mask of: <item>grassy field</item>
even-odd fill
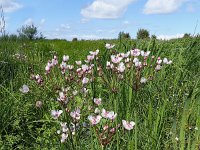
[[[86,149],[131,150],[146,150],[150,149],[155,150],[175,150],[173,149],[189,150],[200,149],[200,58],[200,38],[184,38],[167,41],[151,40],[114,40],[82,41],[72,42],[61,40],[10,41],[6,40],[0,41],[0,149],[10,149],[78,149],[82,150]],[[146,51],[152,51],[146,61],[148,66],[138,69],[131,63],[128,69],[128,62],[125,70],[119,71],[109,69],[105,62],[110,61],[110,56],[128,52],[135,48]],[[91,50],[94,51],[99,49],[98,59],[96,57],[88,65],[94,64],[93,68],[85,76],[92,80],[86,84],[82,84],[83,75],[79,79],[75,72],[78,67],[74,62],[82,59],[82,64]],[[69,64],[74,64],[75,70],[65,69],[65,75],[60,74],[60,69],[55,66],[47,76],[45,73],[45,67],[48,61],[52,59],[55,54],[58,58],[59,65],[61,63],[63,55],[69,55]],[[103,118],[97,125],[93,125],[87,117],[91,115],[95,116],[94,112],[95,108],[103,109],[117,113],[116,119],[111,120]],[[61,142],[61,135],[56,132],[61,129],[60,122],[67,122],[68,136],[64,143]],[[162,60],[166,57],[173,62],[169,65],[162,65],[161,71],[155,71],[156,60],[160,56]],[[65,96],[69,98],[67,104],[58,101],[57,99],[63,87],[67,89]],[[132,130],[126,130],[122,124],[122,120],[133,121],[135,124]],[[51,110],[62,110],[63,112],[58,119],[54,119],[51,114]],[[80,107],[80,118],[74,119],[70,114]],[[43,82],[39,83],[29,77],[37,74],[41,75]],[[19,90],[24,85],[28,85],[29,89],[29,93],[23,93]],[[105,43],[110,43],[115,44],[115,47],[109,50],[105,48]],[[101,105],[97,106],[93,100],[95,98],[102,98]],[[148,82],[140,83],[141,77],[145,77]],[[38,106],[38,101],[42,102],[42,106]],[[88,93],[84,93],[84,88],[87,88]],[[79,94],[72,94],[76,89]],[[108,131],[114,127],[114,132]],[[130,57],[131,61],[134,57]],[[145,59],[140,56],[140,59]]]

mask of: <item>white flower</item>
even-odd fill
[[[150,51],[144,52],[145,51],[141,51],[141,56],[146,57],[148,57],[150,53]]]
[[[27,85],[23,85],[22,88],[18,89],[23,93],[28,93],[29,91],[29,87]]]
[[[123,62],[121,62],[118,67],[119,68],[117,68],[120,73],[121,71],[121,73],[125,71],[125,66]]]
[[[107,49],[111,49],[115,47],[116,46],[108,43],[107,42],[105,46]]]
[[[69,56],[64,55],[63,58],[63,62],[67,62],[69,60]]]
[[[139,62],[135,62],[135,67],[141,68],[142,67],[142,63],[138,61]]]
[[[179,141],[179,138],[177,137],[174,139],[177,141]]]
[[[76,61],[74,62],[78,65],[81,65],[83,63],[80,61]]]
[[[74,96],[77,95],[78,91],[76,90],[72,92]]]
[[[94,102],[96,105],[100,105],[101,103],[101,98],[94,98]]]
[[[66,142],[64,141],[68,138],[68,134],[66,133],[62,133],[61,138],[61,143]]]
[[[148,80],[144,77],[142,77],[140,81],[140,83],[146,83],[147,81]]]
[[[100,112],[99,108],[95,108],[95,109],[94,113],[97,114],[101,113]]]
[[[168,63],[168,59],[166,58],[164,58],[163,61],[164,64],[167,64]]]
[[[82,81],[82,83],[83,85],[88,83],[89,81],[89,79],[85,77],[84,77]]]
[[[88,119],[92,125],[95,125],[99,123],[102,117],[100,115],[94,116],[90,115],[89,117],[88,115]]]
[[[125,121],[127,120],[122,120],[122,123],[125,129],[128,130],[132,130],[135,125],[135,122],[131,121],[132,122]]]
[[[53,110],[52,109],[51,114],[54,119],[58,119],[58,117],[64,112],[61,110]]]
[[[157,65],[155,69],[157,71],[161,70],[161,65]]]
[[[168,65],[172,63],[172,60],[171,60],[167,62]]]

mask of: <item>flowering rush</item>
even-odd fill
[[[29,91],[29,87],[27,85],[23,85],[22,88],[18,89],[23,93],[28,93]]]
[[[122,120],[123,127],[127,130],[132,130],[135,125],[135,122],[131,121],[129,122],[125,120]]]
[[[51,114],[54,119],[58,119],[59,117],[63,112],[62,110],[53,110],[52,109]]]

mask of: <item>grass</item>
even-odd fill
[[[59,125],[50,115],[50,110],[55,109],[59,109],[60,106],[55,101],[57,94],[53,91],[64,84],[63,80],[55,69],[50,76],[50,81],[45,76],[45,87],[39,87],[34,82],[30,80],[30,75],[39,73],[43,75],[45,66],[48,60],[52,58],[53,54],[57,54],[60,58],[65,54],[70,56],[70,64],[77,60],[84,60],[89,51],[100,50],[101,63],[104,67],[108,58],[108,51],[104,48],[106,40],[92,41],[83,41],[71,42],[59,40],[13,41],[1,41],[0,48],[0,114],[0,148],[3,149],[100,149],[146,149],[167,149],[165,150],[174,149],[198,149],[200,146],[200,105],[199,101],[200,91],[200,76],[199,71],[200,61],[199,56],[200,38],[189,38],[166,41],[156,41],[140,40],[120,41],[114,40],[108,41],[116,44],[117,51],[121,52],[125,52],[134,47],[145,50],[151,50],[153,55],[170,58],[174,63],[170,66],[165,66],[160,72],[155,74],[147,69],[141,74],[145,76],[152,74],[155,79],[144,86],[137,92],[127,85],[135,82],[135,77],[133,72],[126,74],[124,82],[121,81],[107,70],[103,67],[107,82],[103,81],[98,77],[89,88],[91,92],[88,98],[79,97],[74,104],[69,104],[72,108],[77,105],[84,106],[83,112],[81,118],[81,122],[87,121],[88,114],[86,109],[91,103],[92,97],[101,96],[103,103],[103,107],[107,110],[112,110],[118,114],[115,124],[121,123],[122,119],[129,120],[133,120],[136,124],[133,130],[128,132],[120,128],[120,132],[117,132],[110,144],[105,147],[100,145],[94,128],[86,129],[81,129],[72,139],[71,135],[65,144],[60,144],[60,138],[55,132],[60,128]],[[30,92],[26,94],[22,94],[19,90],[24,83],[30,86]],[[36,108],[35,104],[40,99],[43,103],[42,109]],[[109,86],[118,88],[118,92],[112,92]],[[19,60],[14,55],[18,53],[22,56]],[[69,115],[67,115],[62,119],[69,120]]]

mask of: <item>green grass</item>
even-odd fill
[[[116,40],[108,41],[116,44],[116,49],[120,52],[125,52],[133,48],[137,48],[145,50],[151,50],[154,56],[168,57],[173,60],[173,64],[169,66],[165,66],[159,73],[154,74],[155,79],[136,92],[126,83],[133,84],[135,78],[133,74],[127,75],[125,82],[121,82],[108,71],[104,70],[109,83],[108,85],[98,78],[91,87],[92,91],[91,96],[101,96],[103,103],[103,107],[107,110],[112,110],[117,112],[118,116],[115,123],[121,123],[121,119],[133,120],[136,124],[135,128],[129,132],[125,131],[117,133],[110,144],[103,148],[99,143],[95,132],[93,128],[86,130],[82,129],[74,138],[70,138],[65,144],[60,144],[60,137],[55,133],[59,128],[59,124],[54,121],[50,115],[50,110],[55,109],[59,109],[59,105],[54,100],[57,96],[54,91],[57,86],[59,87],[64,84],[63,80],[60,76],[56,76],[58,72],[55,70],[51,76],[51,80],[45,80],[46,84],[45,88],[37,86],[34,82],[30,80],[30,75],[38,73],[44,75],[44,69],[48,60],[52,58],[53,54],[57,54],[60,58],[65,54],[70,56],[70,64],[77,60],[84,60],[89,51],[100,50],[101,62],[103,67],[108,59],[108,53],[105,47],[105,40],[93,41],[83,41],[71,42],[62,40],[14,41],[1,41],[0,46],[0,144],[0,149],[85,149],[136,149],[140,150],[147,149],[159,150],[164,149],[168,150],[173,149],[191,150],[200,148],[200,73],[200,50],[200,38],[190,38],[165,41],[155,41],[141,40],[119,41]],[[24,83],[30,86],[30,92],[26,94],[20,93],[19,89]],[[44,106],[40,109],[35,107],[36,100],[41,100]],[[27,56],[25,59],[16,59],[13,55],[17,53]],[[118,87],[118,92],[114,93],[110,90],[109,86]],[[81,97],[86,103],[84,109],[90,103],[91,99],[85,99]],[[86,120],[88,114],[82,113],[82,121]],[[150,71],[144,70],[143,76],[147,75]],[[79,105],[83,105],[80,101]],[[199,130],[195,130],[197,126]],[[176,136],[179,140],[175,140]],[[65,119],[69,117],[65,116]]]

